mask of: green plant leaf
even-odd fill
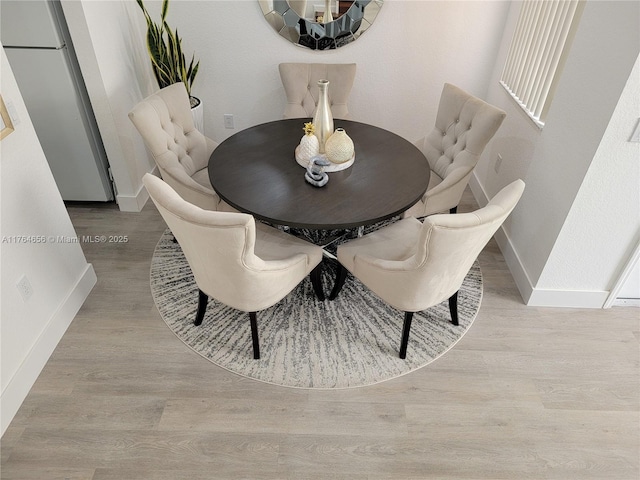
[[[160,23],[154,23],[144,5],[142,0],[136,0],[144,15],[147,25],[147,47],[154,74],[160,88],[163,88],[177,82],[183,82],[190,97],[191,91],[191,86],[195,79],[199,66],[199,61],[194,64],[196,55],[192,55],[191,61],[187,69],[185,56],[182,47],[182,41],[176,28],[173,32],[166,20],[170,0],[163,0]]]
[[[164,23],[168,12],[169,0],[163,0],[161,15],[161,19],[162,23]]]

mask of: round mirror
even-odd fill
[[[371,26],[383,4],[383,0],[258,0],[266,20],[281,36],[297,45],[315,50],[335,49],[354,41]]]

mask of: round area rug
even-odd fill
[[[194,351],[215,364],[234,373],[267,383],[290,387],[331,389],[365,386],[388,380],[411,372],[428,364],[451,348],[470,327],[478,311],[482,295],[482,276],[477,260],[464,280],[458,295],[459,326],[452,325],[447,301],[425,311],[414,314],[406,360],[398,357],[404,313],[388,305],[349,274],[342,290],[335,300],[318,301],[308,277],[278,304],[257,313],[261,359],[253,360],[249,314],[228,307],[210,298],[202,326],[193,325],[197,308],[198,290],[188,264],[178,243],[174,242],[172,234],[167,230],[157,244],[151,264],[151,290],[156,305],[163,319],[176,336]],[[335,266],[333,261],[325,259],[323,263],[323,287],[327,297],[333,286]]]

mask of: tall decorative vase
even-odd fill
[[[325,8],[323,16],[323,23],[325,24],[329,23],[333,21],[333,18],[331,10],[331,0],[325,0]]]
[[[313,118],[313,122],[315,129],[315,134],[319,142],[319,153],[325,153],[325,146],[326,140],[334,133],[334,126],[333,119],[330,107],[328,94],[329,80],[318,80],[319,98],[315,114]]]

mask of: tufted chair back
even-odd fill
[[[455,86],[447,83],[442,91],[434,128],[425,138],[423,144],[419,145],[427,158],[431,169],[431,178],[427,192],[421,201],[406,213],[418,217],[456,209],[473,170],[486,146],[498,129],[506,116],[505,112],[475,97]]]
[[[440,101],[434,129],[426,136],[423,151],[428,160],[432,170],[443,179],[453,170],[460,167],[470,170],[474,168],[486,145],[496,132],[506,115],[503,111],[467,93],[452,84],[445,84]]]
[[[323,79],[329,80],[329,99],[333,117],[340,119],[349,119],[350,117],[347,106],[347,101],[353,85],[356,69],[356,64],[282,63],[278,67],[287,99],[283,118],[300,118],[313,117],[319,97],[317,81]]]
[[[164,180],[186,200],[207,210],[217,210],[221,200],[214,191],[209,180],[207,167],[209,158],[217,143],[206,137],[195,128],[187,92],[183,83],[177,83],[164,88],[144,99],[129,112],[129,118],[143,138],[146,146],[152,155]]]

